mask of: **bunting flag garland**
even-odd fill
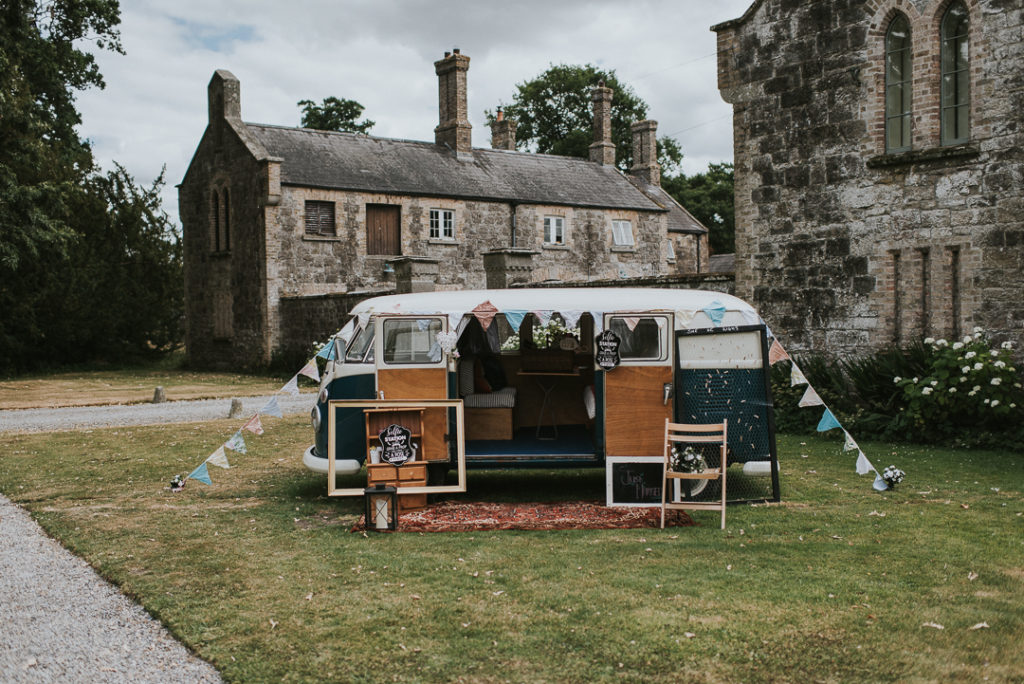
[[[201,464],[188,475],[186,479],[194,479],[208,485],[212,485],[207,466],[207,462],[205,461]]]
[[[817,432],[825,432],[835,428],[841,428],[841,425],[829,409],[826,408],[817,427]]]
[[[278,391],[289,394],[293,396],[298,396],[300,392],[297,384],[298,374],[295,375]]]
[[[546,326],[549,322],[554,311],[546,310],[534,310],[530,312],[538,319],[540,326]]]
[[[474,308],[471,312],[480,323],[484,331],[487,331],[496,314],[500,311],[488,300]]]
[[[528,312],[524,310],[506,310],[504,313],[506,319],[513,331],[518,332],[525,317]]]
[[[259,415],[259,413],[255,413],[243,427],[242,429],[247,430],[252,433],[258,435],[262,435],[264,432]]]
[[[844,452],[849,451],[858,450],[859,448],[857,444],[849,433],[844,430],[845,438],[843,449]]]
[[[303,375],[311,379],[316,382],[320,382],[320,374],[315,359],[313,359],[306,363],[306,364],[298,373],[298,375]]]
[[[623,319],[627,326],[630,331],[634,331],[640,320],[640,317],[634,316],[630,316]]]
[[[789,359],[791,358],[776,338],[774,339],[769,350],[769,364],[774,365],[780,361]]]
[[[575,328],[583,313],[583,310],[571,310],[567,311],[560,311],[567,328]]]
[[[212,464],[225,469],[229,469],[230,465],[227,459],[226,453],[223,446],[221,446],[212,454],[206,459],[206,463]]]
[[[795,363],[792,363],[791,372],[791,386],[796,386],[802,384],[809,384],[808,381],[802,372]]]
[[[808,407],[812,406],[823,405],[824,403],[815,390],[809,384],[806,390],[798,405],[801,407]]]
[[[726,307],[717,300],[714,300],[712,303],[702,309],[702,310],[712,322],[715,327],[720,326],[726,312]]]
[[[223,445],[223,446],[239,453],[247,453],[246,445],[240,429]]]
[[[875,469],[874,467],[866,457],[863,452],[858,450],[858,458],[856,464],[856,470],[858,475],[863,475]]]
[[[318,351],[315,358],[322,358],[329,361],[334,359],[335,354],[334,349],[334,344],[332,340],[322,348]]]
[[[279,418],[283,418],[283,414],[276,396],[273,396],[258,413],[274,416]]]

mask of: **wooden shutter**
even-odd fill
[[[401,255],[400,212],[400,207],[395,205],[389,205],[367,204],[366,209],[367,245],[367,254],[374,255]]]
[[[332,236],[335,235],[335,207],[334,202],[309,200],[305,202],[305,230],[307,234]]]

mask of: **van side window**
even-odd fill
[[[349,363],[367,363],[372,362],[372,354],[374,335],[373,326],[369,325],[358,332],[353,338],[349,345],[345,360]],[[368,348],[370,351],[370,360],[366,358]]]
[[[384,363],[390,365],[439,363],[442,358],[442,352],[436,336],[442,329],[440,318],[425,318],[423,319],[404,319],[384,320],[383,325],[384,342],[383,347]]]
[[[609,327],[621,340],[619,354],[622,359],[641,360],[664,360],[666,356],[666,349],[663,343],[663,326],[659,326],[658,321],[655,317],[647,316],[635,317],[611,317]]]

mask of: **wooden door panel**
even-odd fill
[[[378,398],[380,390],[384,392],[383,399],[447,399],[447,371],[445,367],[435,368],[386,369],[378,369]],[[447,460],[449,456],[447,446],[444,437],[447,431],[447,408],[428,408],[424,414],[423,459],[428,460]]]
[[[605,439],[607,456],[661,456],[663,452],[664,423],[672,414],[672,402],[664,403],[663,384],[672,382],[672,368],[668,366],[620,366],[605,373]]]
[[[400,207],[392,205],[367,205],[366,210],[367,245],[367,254],[390,255],[401,255]]]

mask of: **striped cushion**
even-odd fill
[[[464,405],[468,408],[512,408],[515,406],[516,392],[516,388],[512,387],[506,387],[491,393],[471,394],[464,397]]]

